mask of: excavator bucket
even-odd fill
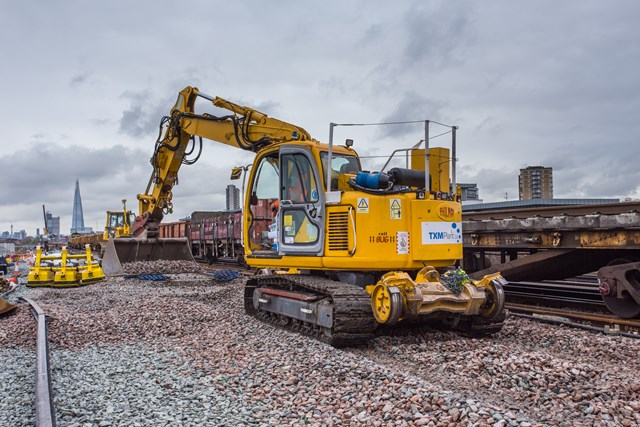
[[[9,312],[13,310],[18,306],[15,305],[10,303],[1,297],[0,298],[0,314],[8,313]]]
[[[105,274],[110,275],[124,274],[123,264],[138,261],[175,260],[195,261],[192,255],[187,238],[167,238],[149,239],[121,238],[113,239],[109,239],[102,261],[102,267]]]

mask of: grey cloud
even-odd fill
[[[0,200],[11,200],[15,194],[20,194],[20,201],[26,203],[42,201],[44,197],[51,196],[53,200],[63,195],[66,183],[73,183],[77,177],[85,181],[111,180],[114,176],[134,171],[139,168],[139,159],[148,157],[142,150],[116,145],[110,148],[94,149],[81,146],[64,146],[54,142],[31,144],[28,148],[0,156],[0,170],[11,171],[3,179],[4,185],[0,186]]]
[[[456,59],[457,50],[465,46],[469,41],[469,28],[470,21],[467,15],[471,8],[451,2],[439,4],[429,3],[421,3],[417,6],[412,7],[406,14],[403,23],[408,39],[404,52],[405,64],[410,65],[422,64],[427,65],[431,68],[438,68]]]
[[[281,105],[278,101],[268,100],[266,101],[262,101],[255,105],[255,107],[251,107],[258,111],[262,112],[268,115],[273,117],[278,115],[281,111]]]
[[[125,92],[121,97],[129,101],[129,107],[123,111],[122,115],[118,122],[119,126],[119,132],[123,134],[137,139],[143,137],[151,139],[156,137],[159,130],[159,125],[163,116],[169,115],[177,97],[179,91],[183,89],[186,85],[173,84],[171,88],[166,90],[160,96],[153,94],[150,90],[146,90],[135,92]]]
[[[553,153],[544,158],[543,163],[554,168],[554,195],[558,197],[614,197],[623,198],[631,196],[638,187],[640,180],[640,170],[634,162],[629,160],[637,157],[640,152],[631,140],[626,143],[622,143],[614,151],[617,155],[611,156],[610,154],[612,147],[603,145],[596,141],[583,141],[579,144],[574,143],[556,147]]]
[[[518,170],[511,168],[488,168],[478,167],[474,165],[470,166],[461,163],[457,170],[457,181],[460,183],[477,183],[479,191],[479,197],[486,202],[489,201],[502,201],[506,198],[509,200],[518,200]]]
[[[112,122],[110,119],[106,118],[102,118],[98,119],[92,119],[91,122],[92,123],[98,126],[103,126],[108,125]]]
[[[80,180],[83,193],[83,201],[90,201],[93,195],[101,199],[102,210],[118,208],[119,200],[130,190],[131,182],[141,182],[146,173],[147,161],[138,162],[149,157],[142,150],[129,148],[119,145],[102,149],[96,149],[79,146],[64,146],[56,142],[50,141],[30,144],[27,148],[0,156],[0,170],[8,172],[3,175],[3,183],[0,187],[0,199],[5,201],[0,228],[6,228],[6,222],[26,224],[31,224],[32,228],[41,227],[41,205],[45,204],[48,210],[63,217],[63,226],[70,223],[70,217],[66,219],[66,214],[70,215],[72,206],[74,183],[76,179]],[[91,203],[85,205],[86,218],[93,218]],[[87,226],[95,226],[91,222]]]
[[[355,44],[356,46],[361,47],[366,47],[372,44],[378,43],[383,36],[385,31],[385,26],[380,23],[370,24],[365,30],[361,38]]]
[[[189,83],[210,94],[247,101],[243,103],[304,127],[319,139],[326,139],[329,122],[362,122],[430,119],[460,125],[458,157],[465,170],[458,180],[478,181],[482,198],[488,201],[517,197],[517,169],[530,163],[553,166],[556,195],[564,197],[581,194],[594,197],[637,194],[639,178],[633,168],[638,154],[640,95],[640,51],[639,2],[622,0],[607,4],[592,0],[568,3],[547,0],[529,3],[496,0],[487,2],[425,1],[324,3],[315,5],[290,2],[278,9],[266,4],[195,2],[200,14],[173,14],[171,26],[158,27],[168,2],[152,9],[116,0],[117,7],[97,4],[80,12],[71,4],[42,4],[36,9],[17,4],[9,10],[0,34],[14,41],[6,46],[9,61],[22,65],[19,74],[11,67],[0,68],[0,79],[6,83],[0,113],[7,123],[1,146],[3,174],[23,176],[32,185],[15,184],[31,205],[9,204],[1,220],[34,214],[34,223],[40,223],[39,209],[43,199],[55,209],[70,209],[76,168],[85,175],[81,151],[62,149],[81,142],[93,150],[115,144],[128,147],[134,142],[150,152],[160,118],[168,113],[179,90]],[[148,154],[133,154],[125,148],[121,158],[107,161],[128,165],[105,173],[102,165],[94,166],[102,179],[79,178],[88,208],[95,212],[116,206],[125,191],[140,192],[149,176]],[[176,192],[176,207],[218,204],[228,172],[203,162],[184,172]],[[420,125],[341,130],[338,138],[354,136],[359,151],[386,155],[399,145],[412,144],[423,134]],[[41,152],[6,159],[23,148],[25,141],[36,141]],[[74,164],[45,149],[53,140],[68,158],[81,157]],[[36,19],[38,23],[22,38],[10,38]],[[234,164],[234,154],[222,153],[216,162]],[[282,10],[287,13],[285,25],[265,27],[264,23],[283,20]],[[59,21],[71,15],[81,17],[60,28]],[[54,162],[63,162],[73,173],[52,168]],[[220,34],[233,34],[233,42],[219,42]],[[192,181],[205,188],[200,199]],[[211,25],[213,15],[227,17]],[[127,7],[127,16],[118,16],[121,7]],[[75,77],[78,90],[68,90]],[[33,102],[41,97],[51,102]]]
[[[444,102],[428,99],[418,93],[412,92],[405,93],[392,112],[382,118],[380,122],[394,122],[433,119],[438,118],[438,120],[442,120],[443,115],[442,111],[445,106]],[[395,138],[411,134],[415,134],[417,129],[425,126],[421,123],[416,124],[406,124],[385,126],[380,128],[380,138],[391,137]]]
[[[318,85],[321,90],[342,95],[345,93],[344,81],[334,76],[321,80]]]
[[[79,74],[78,74],[72,77],[70,81],[70,86],[72,87],[76,87],[86,83],[91,75],[91,73],[87,72]]]
[[[61,216],[63,234],[67,233],[70,225],[75,179],[80,182],[86,226],[103,227],[105,211],[119,209],[123,198],[128,199],[128,207],[137,212],[136,194],[144,192],[151,172],[149,161],[150,154],[140,149],[119,145],[98,149],[76,146],[63,146],[53,141],[46,144],[33,144],[25,149],[0,156],[0,170],[6,171],[0,190],[0,200],[3,200],[3,214],[0,220],[0,231],[8,228],[10,224],[27,224],[28,232],[33,234],[36,227],[41,227],[42,203],[57,216]],[[183,217],[195,210],[224,209],[224,190],[229,181],[230,166],[212,161],[215,156],[205,147],[202,159],[193,166],[182,166],[179,175],[179,185],[173,188],[175,212],[166,219],[173,220]]]
[[[121,96],[129,100],[130,104],[127,110],[123,111],[122,116],[119,122],[119,128],[120,132],[133,137],[139,137],[147,134],[151,131],[152,117],[151,117],[147,106],[149,101],[149,94],[144,92],[140,93],[128,92]]]

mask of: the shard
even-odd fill
[[[76,180],[72,217],[71,234],[81,233],[85,233],[84,221],[82,204],[79,185],[79,180]]]

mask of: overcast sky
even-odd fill
[[[555,197],[561,198],[592,197],[640,197],[639,137],[640,133],[640,1],[423,1],[274,1],[170,1],[32,1],[24,2],[0,0],[3,9],[0,15],[2,101],[0,107],[3,136],[0,140],[0,230],[25,229],[31,234],[43,226],[41,204],[61,218],[62,233],[70,230],[75,178],[80,180],[86,226],[102,229],[106,210],[119,208],[124,197],[137,210],[136,194],[144,191],[151,172],[150,158],[161,117],[169,112],[179,91],[189,84],[204,92],[239,102],[307,129],[316,139],[327,141],[329,122],[366,122],[429,119],[458,125],[458,181],[477,183],[484,202],[518,198],[517,171],[531,164],[553,167]],[[210,141],[197,164],[181,168],[179,185],[174,188],[175,213],[166,219],[175,220],[195,210],[222,210],[231,165],[251,163],[251,154]],[[337,128],[336,141],[352,138],[362,156],[389,154],[393,149],[412,146],[424,136],[421,124],[388,128]],[[381,159],[366,159],[369,168],[379,167]],[[431,140],[432,145],[450,143],[446,138]]]

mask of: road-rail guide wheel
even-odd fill
[[[371,305],[374,316],[378,323],[386,325],[395,325],[400,318],[402,310],[402,299],[400,291],[397,287],[380,283],[376,285],[371,293]]]
[[[490,280],[485,288],[485,292],[487,296],[486,302],[481,306],[479,314],[483,318],[489,320],[496,319],[503,311],[505,303],[505,294],[502,285],[495,280]]]

